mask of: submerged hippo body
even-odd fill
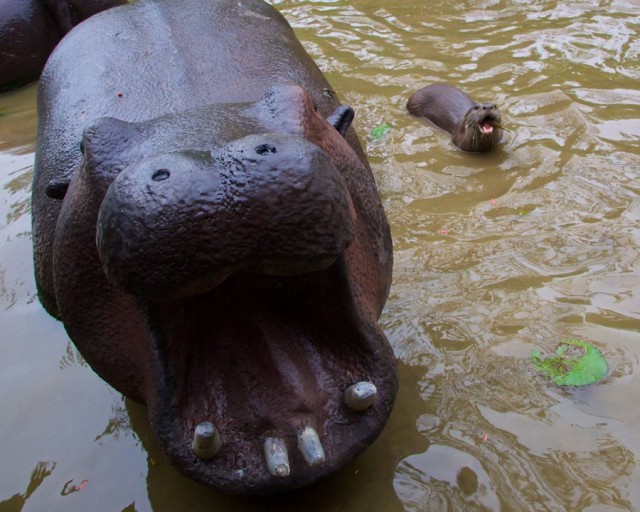
[[[341,104],[282,16],[260,0],[141,1],[100,13],[72,31],[52,54],[40,81],[38,142],[33,190],[33,230],[36,276],[40,299],[49,312],[62,320],[73,342],[97,373],[125,395],[147,404],[150,423],[160,447],[175,467],[194,480],[231,492],[262,493],[303,486],[345,465],[377,437],[389,416],[398,386],[394,355],[377,322],[389,290],[392,261],[390,233],[367,160],[350,125],[352,110]],[[194,431],[209,433],[214,426],[222,447],[194,440]]]
[[[16,87],[36,79],[43,68],[48,56],[59,41],[72,27],[96,13],[115,6],[124,4],[128,0],[0,0],[0,92]]]

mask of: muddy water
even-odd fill
[[[144,408],[124,400],[93,374],[70,344],[61,325],[44,313],[36,298],[32,275],[29,202],[35,132],[34,86],[0,98],[0,511],[96,511],[321,510],[325,511],[554,510],[640,510],[640,216],[640,7],[633,1],[532,2],[510,1],[280,1],[276,3],[344,100],[356,109],[356,126],[367,148],[393,231],[395,255],[394,283],[381,321],[400,361],[401,390],[391,421],[379,440],[354,464],[310,489],[271,499],[227,497],[186,480],[166,464],[149,437]],[[406,98],[420,86],[446,80],[462,87],[475,98],[498,103],[510,131],[501,150],[487,157],[457,152],[443,132],[404,113]],[[528,362],[531,349],[550,350],[563,338],[587,339],[601,349],[610,366],[603,382],[581,389],[559,389],[535,373]],[[370,131],[384,123],[390,129],[381,139],[373,138]]]

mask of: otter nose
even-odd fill
[[[491,110],[496,108],[494,103],[483,103],[482,106],[483,110]]]

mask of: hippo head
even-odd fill
[[[112,120],[98,121],[85,131],[83,165],[66,190],[51,193],[65,198],[57,224],[54,262],[57,305],[69,334],[92,367],[116,388],[148,405],[150,423],[159,446],[177,469],[196,481],[235,493],[264,493],[303,486],[347,464],[378,436],[390,413],[397,387],[395,359],[377,321],[388,292],[391,260],[388,229],[368,166],[347,139],[355,140],[349,128],[352,110],[341,105],[327,120],[319,114],[309,94],[298,85],[271,90],[261,102],[138,125]],[[181,126],[199,117],[208,121],[183,129],[192,138],[186,143]],[[227,140],[217,132],[231,118],[235,127],[223,130]]]

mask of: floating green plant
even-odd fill
[[[593,345],[584,341],[575,339],[563,340],[558,346],[554,356],[550,356],[543,359],[542,354],[539,350],[532,351],[531,356],[533,366],[536,370],[541,372],[554,381],[557,386],[583,386],[599,381],[604,377],[607,371],[607,363],[601,352]]]
[[[381,139],[390,129],[390,127],[385,123],[384,123],[377,126],[371,130],[370,135],[372,139],[377,140]]]

